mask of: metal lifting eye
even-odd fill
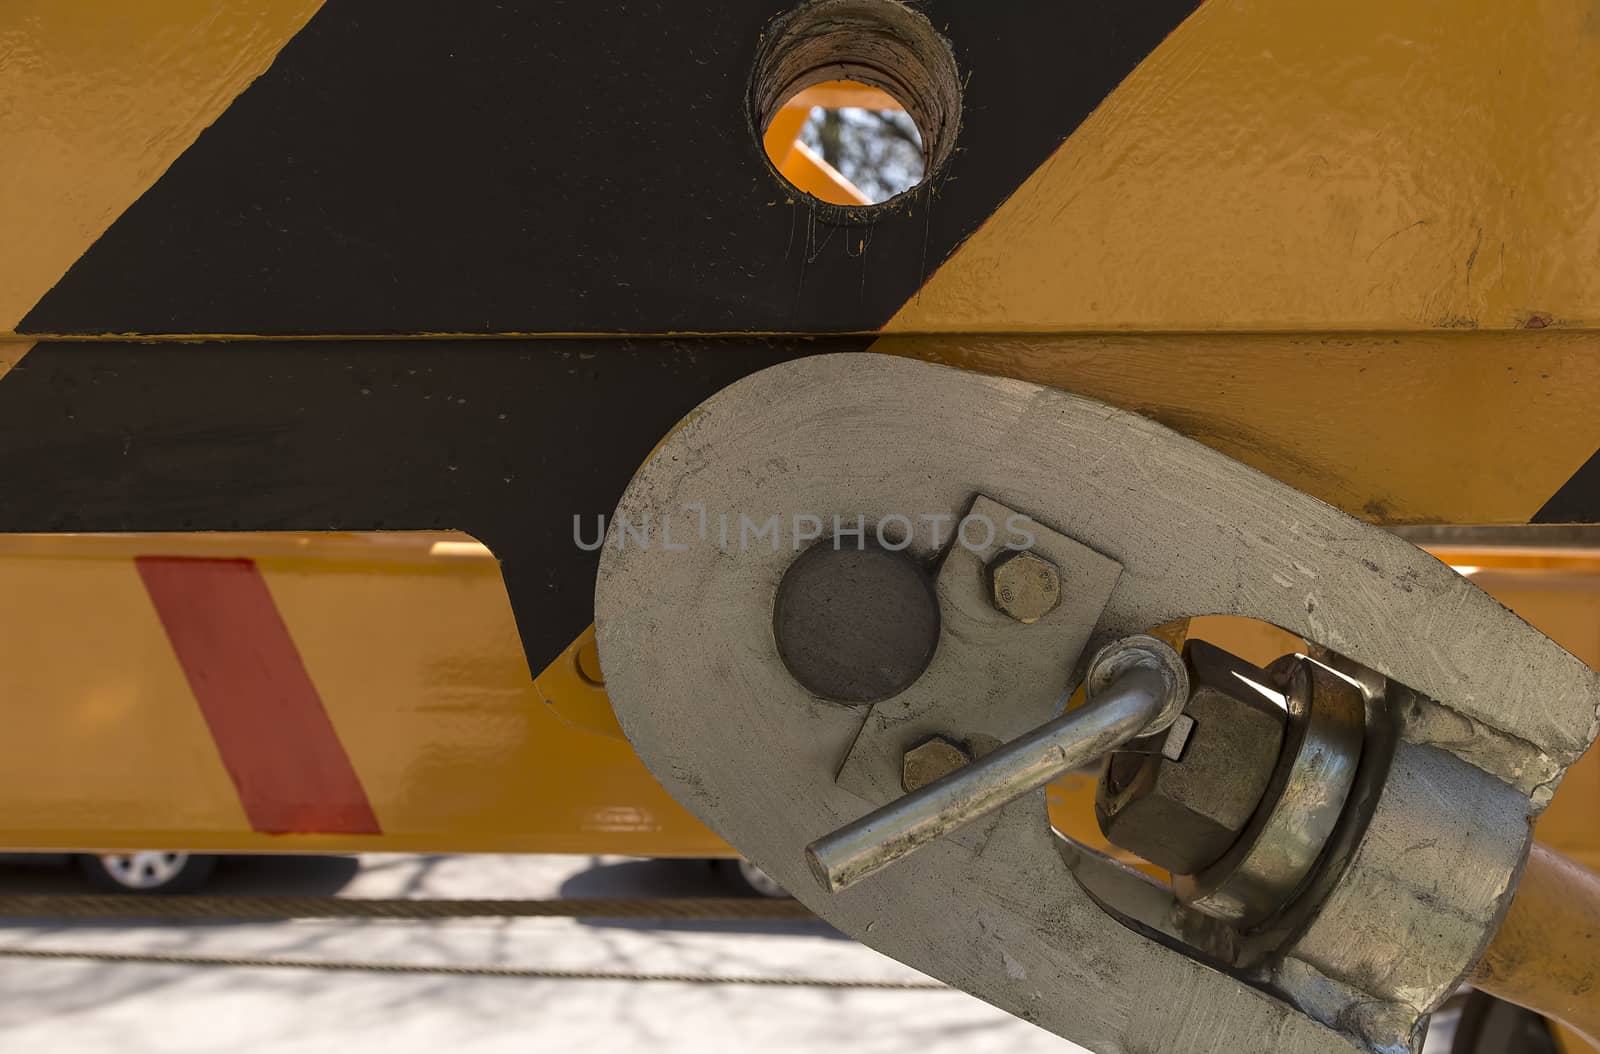
[[[969,546],[915,534],[916,561],[931,571],[941,616],[934,658],[902,691],[872,703],[829,705],[774,645],[774,588],[797,561],[793,550],[606,551],[596,589],[597,633],[613,700],[632,743],[664,785],[840,930],[1095,1050],[1147,1049],[1157,1036],[1213,1041],[1216,1021],[1230,1050],[1404,1050],[1424,1017],[1470,974],[1503,919],[1529,852],[1531,825],[1556,782],[1594,737],[1600,677],[1426,553],[1150,421],[1058,390],[865,353],[797,360],[749,377],[717,396],[647,462],[622,502],[631,509],[714,496],[733,507],[814,509],[876,517],[926,513],[999,523],[1026,513],[1032,557],[1009,556],[996,538]],[[1000,822],[965,825],[1108,750],[1100,816],[1112,841],[1172,865],[1170,886],[1056,834],[1030,799]],[[1191,640],[1184,654],[1126,635],[1193,613],[1248,617],[1339,646],[1257,668]],[[1085,704],[1063,715],[1061,698],[1086,666]],[[1155,979],[1182,999],[1153,998],[1137,979]],[[1121,643],[1086,664],[1095,641]]]

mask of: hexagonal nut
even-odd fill
[[[1061,580],[1059,568],[1052,562],[1028,550],[1016,550],[1001,555],[990,564],[988,570],[991,600],[996,609],[1025,624],[1036,622],[1056,608],[1061,600]]]
[[[941,736],[934,736],[906,752],[903,759],[902,786],[909,793],[944,776],[969,763],[972,757],[961,746]]]
[[[1185,713],[1194,723],[1177,761],[1161,755],[1159,744],[1148,753],[1118,752],[1109,757],[1097,794],[1096,815],[1103,833],[1113,843],[1177,874],[1193,874],[1219,859],[1243,833],[1264,796],[1283,746],[1287,712],[1249,685],[1272,685],[1267,673],[1202,641],[1190,641],[1183,652],[1191,680],[1191,693]]]

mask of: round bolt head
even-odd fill
[[[914,791],[968,764],[971,759],[965,750],[944,737],[935,736],[906,752],[903,760],[902,783],[904,790],[908,792]]]
[[[1031,551],[1020,550],[1003,554],[990,564],[989,573],[991,600],[996,609],[1023,624],[1035,623],[1056,608],[1061,601],[1061,583],[1060,572],[1056,565]]]
[[[824,539],[797,557],[780,580],[774,606],[773,631],[780,659],[796,681],[817,697],[844,703],[874,703],[901,693],[921,676],[932,660],[940,635],[940,606],[929,574],[910,553],[869,544],[858,546]]]

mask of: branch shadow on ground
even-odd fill
[[[736,897],[740,895],[719,872],[717,862],[703,859],[670,859],[660,858],[601,863],[575,874],[562,883],[559,891],[562,898]],[[611,919],[579,919],[586,926],[669,932],[726,933],[807,936],[846,940],[850,939],[820,919],[789,920],[767,919],[683,920]],[[744,897],[759,905],[761,897],[750,896]]]

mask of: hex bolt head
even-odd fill
[[[955,743],[941,736],[934,736],[906,752],[903,759],[902,786],[907,793],[912,792],[966,765],[972,760],[968,752]]]
[[[1061,578],[1059,568],[1052,562],[1030,551],[1018,550],[1000,554],[988,567],[990,598],[995,608],[1021,623],[1030,624],[1039,620],[1056,608],[1061,600]]]
[[[1222,856],[1245,830],[1268,789],[1285,737],[1287,714],[1250,685],[1274,683],[1267,673],[1201,640],[1187,643],[1184,653],[1191,690],[1184,714],[1160,740],[1139,751],[1126,750],[1110,755],[1097,795],[1096,815],[1103,834],[1113,843],[1177,874],[1195,874]]]

